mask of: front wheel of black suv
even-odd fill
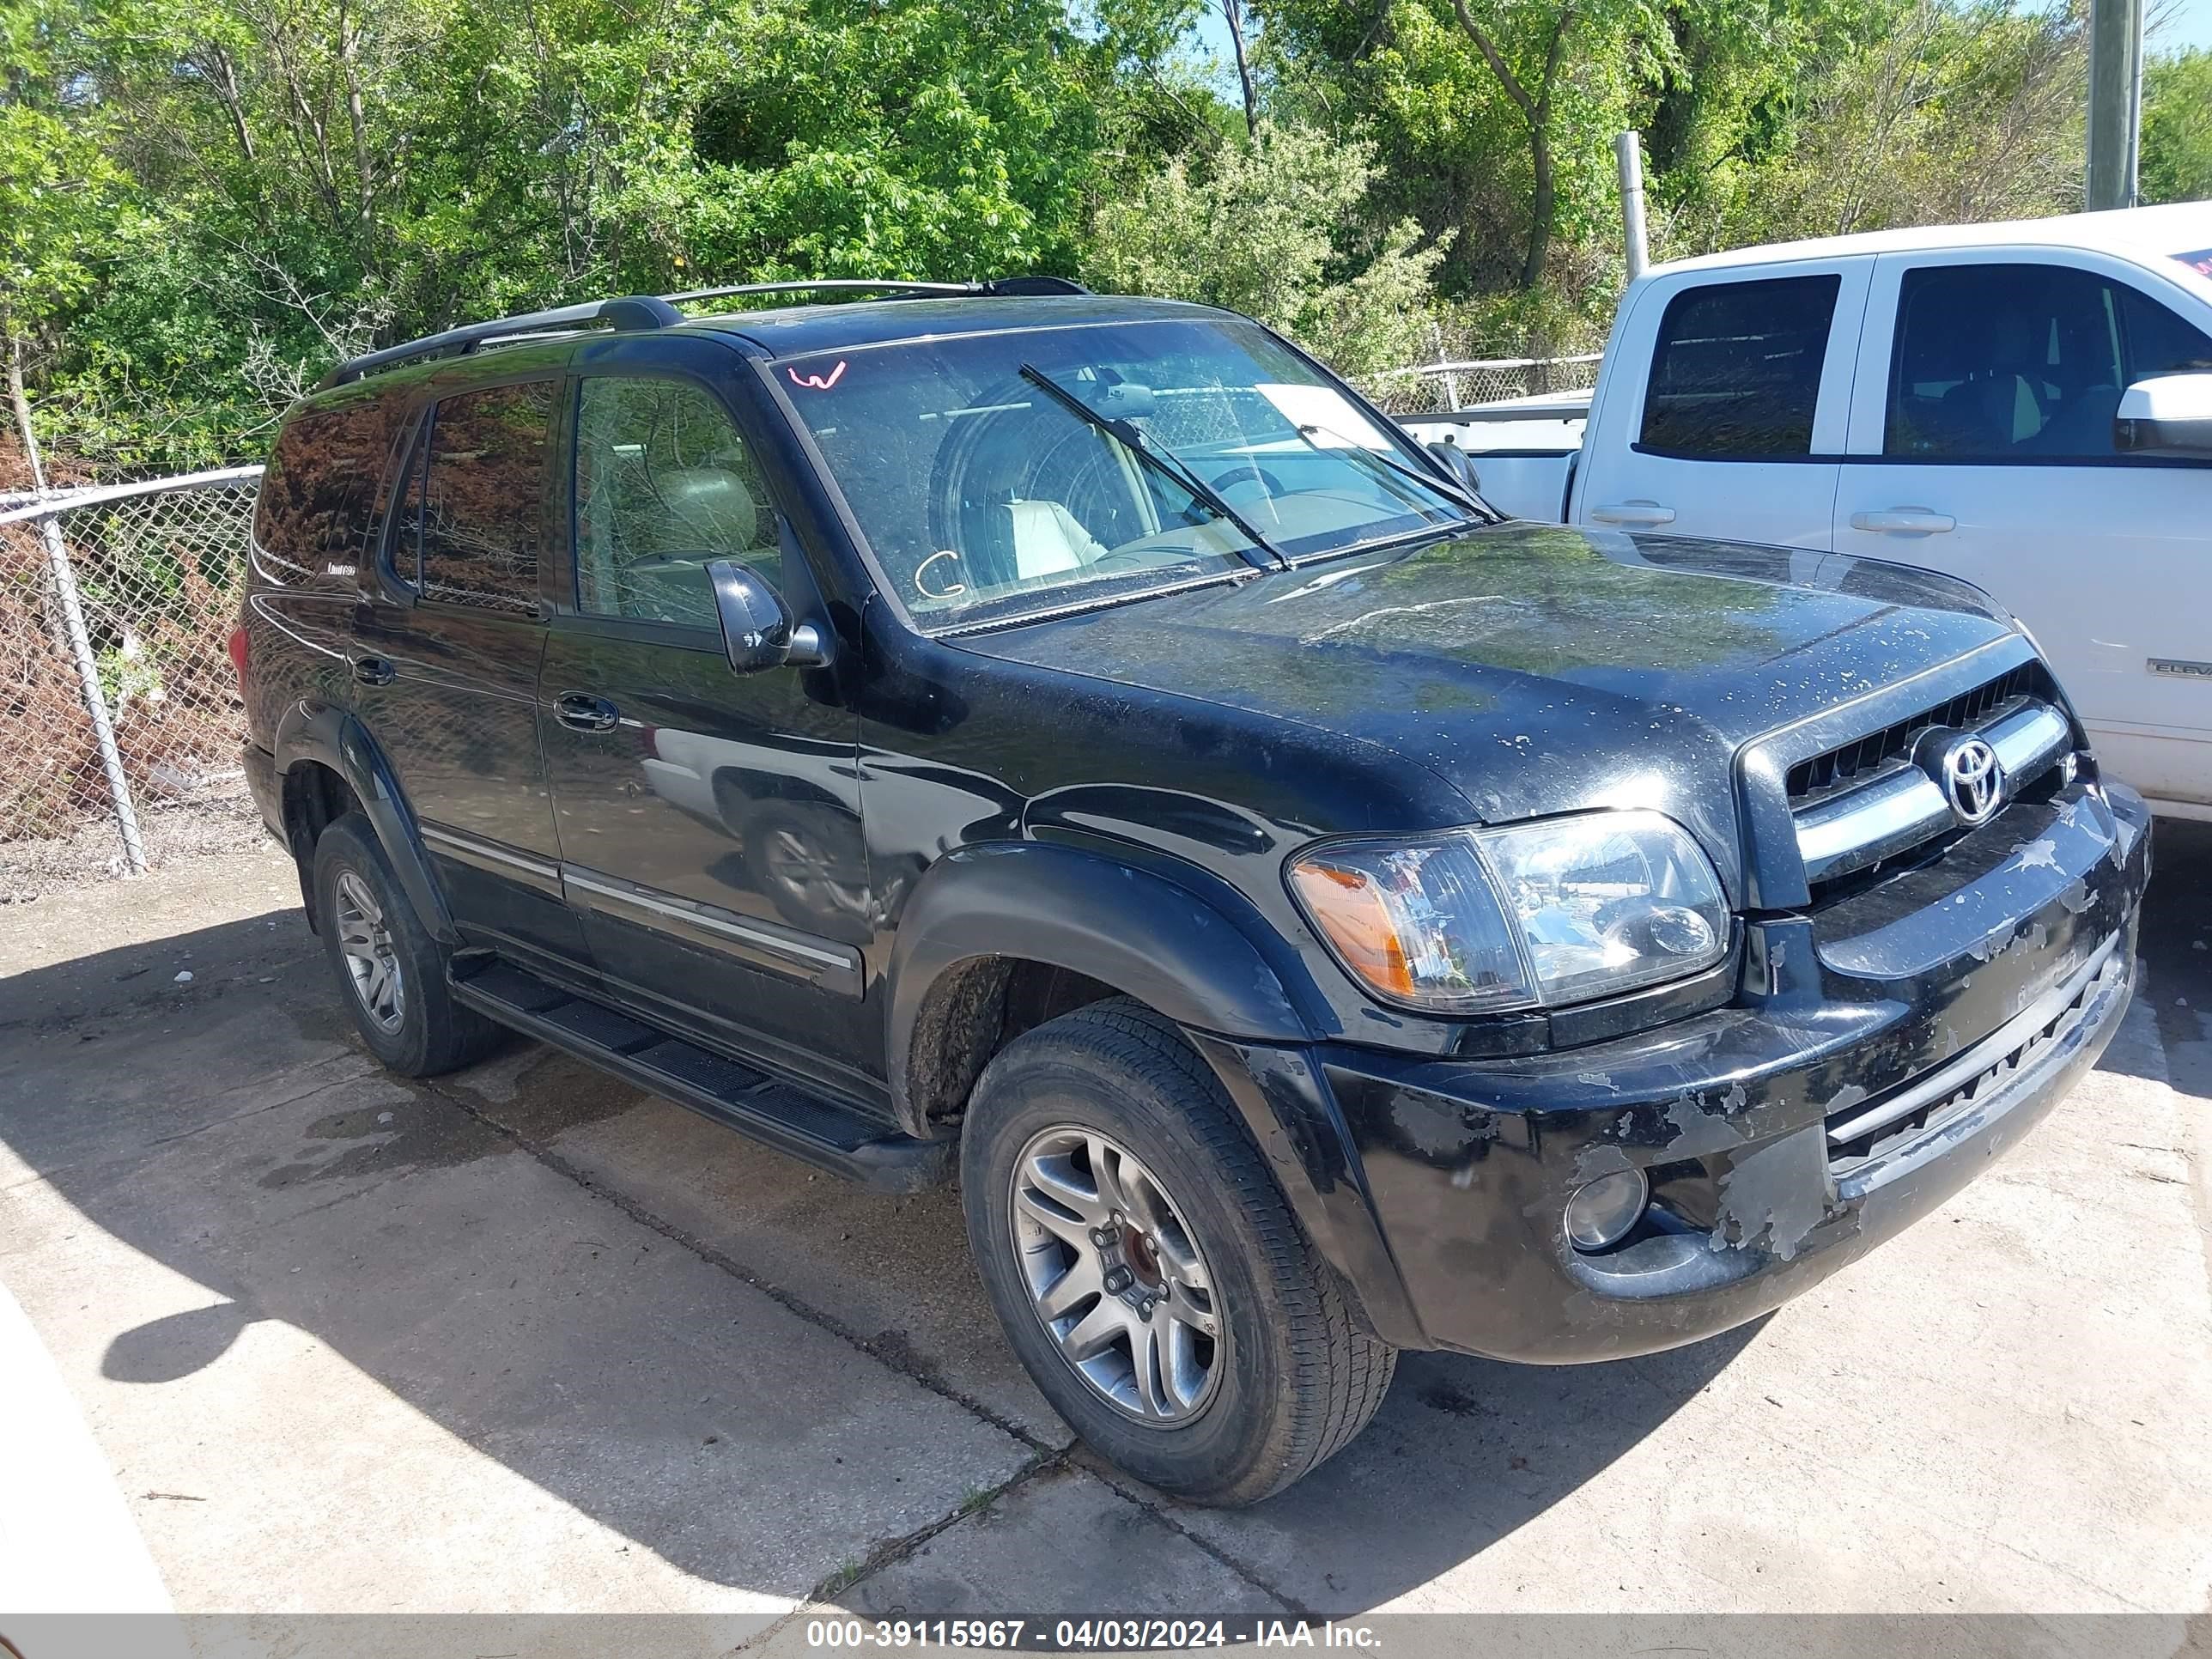
[[[489,1052],[501,1035],[499,1026],[453,1000],[446,976],[451,954],[422,927],[365,815],[352,811],[329,823],[314,845],[313,874],[319,933],[339,987],[366,1046],[386,1068],[409,1078],[436,1075],[465,1066]]]
[[[1218,1505],[1250,1504],[1291,1484],[1352,1440],[1378,1408],[1395,1370],[1395,1351],[1362,1330],[1214,1077],[1171,1022],[1133,1000],[1117,1000],[1077,1010],[1022,1036],[994,1058],[975,1089],[963,1133],[962,1182],[970,1245],[989,1297],[1018,1357],[1054,1407],[1094,1449],[1127,1473],[1183,1499]]]

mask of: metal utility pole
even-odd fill
[[[2087,164],[2084,206],[2091,210],[2134,206],[2137,193],[2144,21],[2143,0],[2092,0]]]
[[[1639,132],[1632,130],[1619,133],[1614,140],[1625,234],[1627,275],[1631,283],[1642,276],[1648,267],[1649,260]]]

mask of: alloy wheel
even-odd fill
[[[381,907],[361,877],[350,870],[339,872],[335,884],[334,905],[338,947],[357,998],[368,1018],[381,1030],[393,1033],[400,1028],[405,1014],[404,973]]]
[[[1227,1365],[1212,1271],[1182,1212],[1162,1183],[1129,1151],[1096,1130],[1062,1125],[1032,1137],[1014,1166],[1011,1212],[1014,1249],[1036,1315],[1073,1370],[1110,1405],[1133,1417],[1162,1425],[1194,1418],[1208,1404]]]

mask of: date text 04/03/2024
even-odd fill
[[[1025,1617],[918,1620],[819,1619],[808,1621],[805,1632],[809,1647],[838,1649],[923,1649],[936,1647],[1004,1650],[1075,1652],[1175,1651],[1245,1645],[1263,1648],[1346,1648],[1374,1652],[1382,1646],[1375,1632],[1364,1626],[1252,1617],[1222,1619]]]

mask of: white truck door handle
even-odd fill
[[[1905,535],[1927,535],[1950,532],[1955,528],[1955,518],[1924,507],[1905,507],[1881,511],[1856,512],[1849,519],[1852,528],[1870,532]]]
[[[1677,515],[1673,509],[1647,500],[1637,499],[1626,502],[1594,506],[1589,511],[1592,520],[1603,524],[1655,527],[1673,522]]]

